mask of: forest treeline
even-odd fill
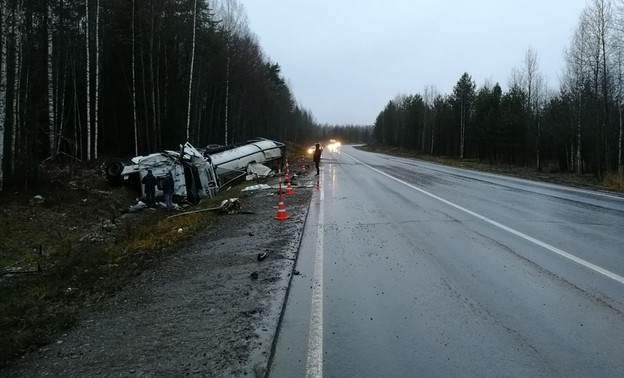
[[[521,65],[513,69],[505,92],[498,83],[485,83],[479,89],[469,73],[464,73],[457,82],[451,94],[441,95],[434,86],[427,86],[422,94],[401,95],[390,101],[377,117],[374,126],[374,138],[381,143],[417,151],[423,154],[450,156],[492,162],[534,167],[538,170],[591,173],[601,177],[606,173],[616,171],[623,173],[622,151],[624,92],[624,10],[622,3],[609,0],[591,0],[580,16],[578,24],[564,53],[565,63],[559,90],[548,89],[544,75],[540,72],[537,52],[529,47]]]
[[[186,141],[200,147],[211,143],[226,144],[260,136],[285,141],[302,142],[314,139],[319,131],[310,112],[298,105],[280,70],[280,65],[265,57],[255,35],[249,30],[243,6],[235,0],[0,0],[0,189],[10,186],[23,187],[36,180],[39,163],[48,159],[67,159],[85,161],[112,156],[130,156],[177,148]]]

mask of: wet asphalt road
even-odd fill
[[[300,273],[293,280],[269,376],[273,377],[624,377],[624,197],[444,167],[418,161],[368,153],[344,146],[341,153],[324,152],[318,190],[314,193],[296,268]]]

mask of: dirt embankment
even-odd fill
[[[21,377],[42,376],[264,376],[296,255],[309,204],[314,188],[311,175],[302,175],[293,183],[294,195],[283,196],[286,212],[292,218],[282,221],[275,220],[278,208],[278,195],[275,189],[233,193],[240,199],[242,213],[216,216],[213,222],[202,223],[202,229],[195,230],[195,236],[183,241],[181,247],[171,248],[165,253],[149,258],[150,264],[142,264],[145,260],[122,259],[117,265],[130,264],[131,277],[122,286],[101,294],[95,301],[91,295],[75,304],[84,307],[74,312],[70,327],[56,336],[50,334],[47,339],[51,342],[23,355],[0,370],[0,375]],[[156,218],[172,215],[163,209],[131,215],[134,222],[139,222],[141,216]],[[272,187],[279,181],[275,178],[265,182]],[[101,279],[112,279],[102,274]],[[131,232],[131,227],[121,233]]]

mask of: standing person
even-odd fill
[[[319,143],[317,143],[316,142],[315,147],[316,148],[313,155],[313,160],[315,164],[317,173],[315,174],[318,176],[320,174],[319,167],[321,156],[322,150]]]
[[[152,169],[148,169],[147,174],[141,181],[144,185],[145,189],[146,200],[148,207],[153,207],[155,204],[155,188],[157,184],[157,180],[152,173]]]
[[[174,180],[173,180],[171,172],[168,172],[164,180],[163,185],[163,190],[165,203],[167,208],[170,209],[173,207],[172,201],[172,197],[174,192]]]

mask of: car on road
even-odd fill
[[[338,152],[341,146],[341,142],[338,141],[334,139],[330,139],[329,143],[327,146],[330,152]]]
[[[316,145],[313,145],[309,147],[307,151],[310,155],[314,154],[314,152],[316,149]],[[323,146],[321,145],[320,144],[320,149],[323,150]]]

